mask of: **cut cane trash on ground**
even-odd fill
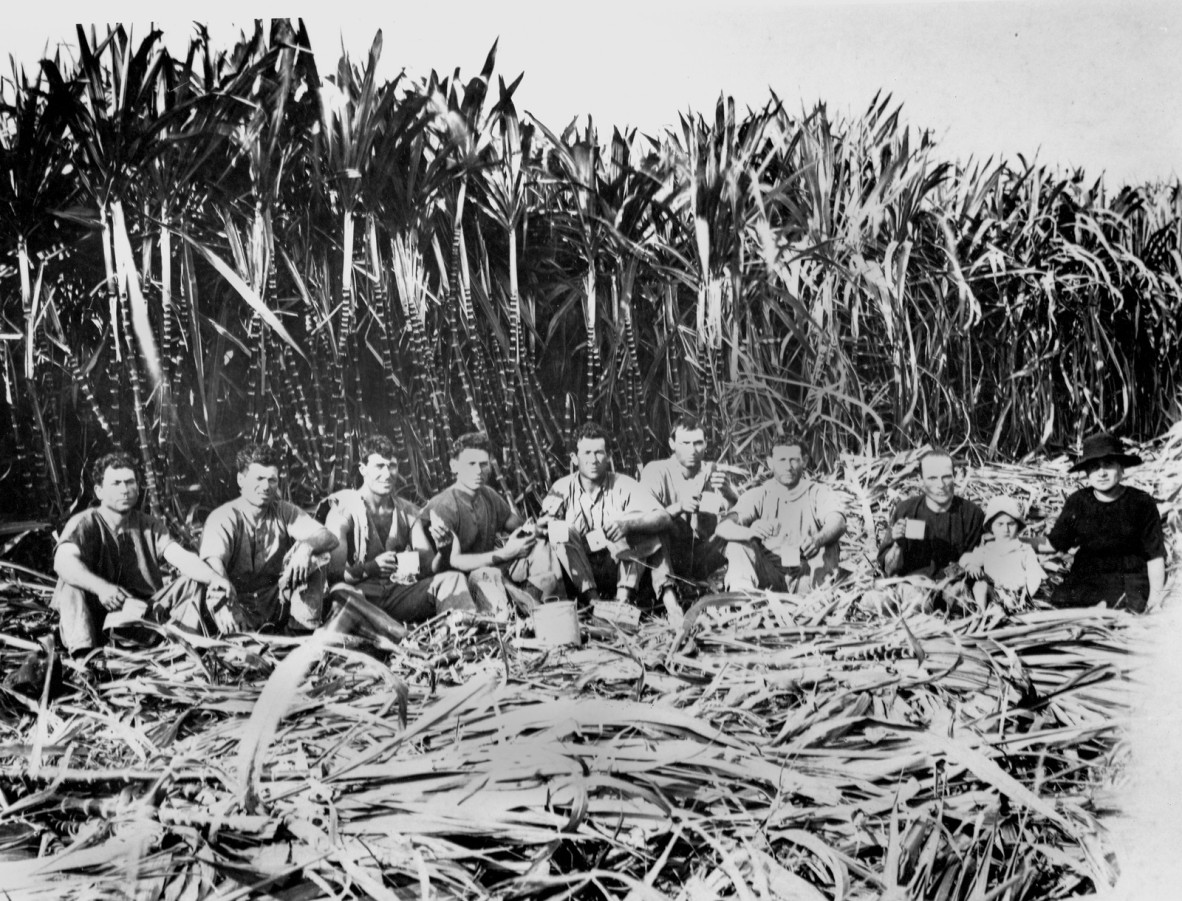
[[[53,654],[44,604],[50,584],[12,571],[3,586],[0,883],[12,899],[114,896],[134,884],[135,897],[468,897],[835,898],[1076,897],[1111,890],[1121,865],[1106,825],[1136,764],[1124,735],[1145,639],[1156,618],[1095,609],[942,610],[931,589],[899,580],[875,580],[865,560],[875,538],[861,517],[868,508],[880,521],[917,456],[846,458],[834,480],[851,517],[843,557],[854,569],[844,583],[803,595],[705,596],[677,628],[658,615],[630,626],[563,603],[545,604],[542,626],[447,613],[402,635],[319,632],[307,640],[250,635],[203,639],[163,625],[153,647],[109,646],[89,673]],[[1065,460],[1023,467],[985,466],[968,473],[966,495],[1036,497],[1050,519],[1065,493]],[[1176,566],[1182,441],[1149,448],[1133,480],[1162,499]]]

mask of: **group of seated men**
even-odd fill
[[[772,477],[739,495],[731,483],[731,472],[705,460],[706,433],[696,420],[684,416],[671,429],[669,457],[645,464],[638,480],[612,470],[610,435],[596,423],[585,423],[576,433],[570,474],[557,480],[544,498],[540,517],[526,521],[489,483],[493,467],[488,437],[476,432],[457,439],[449,462],[454,481],[420,508],[395,493],[398,461],[393,443],[379,435],[360,442],[359,488],[338,491],[325,499],[318,518],[279,498],[281,456],[270,446],[250,445],[237,454],[239,496],[208,514],[197,554],[182,548],[159,520],[136,509],[139,493],[133,459],[124,453],[104,456],[92,468],[97,505],[69,519],[56,546],[54,565],[59,578],[52,604],[60,613],[62,641],[77,656],[102,643],[104,617],[128,604],[141,604],[143,617],[209,633],[316,628],[331,611],[333,595],[354,592],[401,623],[421,622],[450,609],[508,617],[550,596],[634,602],[643,586],[672,616],[680,613],[680,597],[725,567],[725,589],[804,591],[838,575],[839,543],[847,524],[835,493],[807,477],[805,448],[797,437],[778,440],[765,460]],[[930,519],[927,541],[889,541],[881,554],[887,574],[917,571],[950,561],[981,538],[980,510],[954,496],[951,458],[936,453],[922,462],[926,491],[909,514]],[[177,569],[180,578],[164,584],[162,560]]]

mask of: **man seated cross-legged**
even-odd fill
[[[694,587],[686,583],[702,583],[726,565],[726,542],[715,534],[719,517],[736,502],[737,496],[725,472],[704,458],[707,446],[705,431],[697,418],[687,415],[677,419],[671,428],[669,446],[672,452],[669,457],[648,462],[642,469],[639,480],[656,498],[670,516],[671,525],[662,535],[670,569],[677,580],[669,584],[679,586],[678,592],[684,594]]]
[[[428,501],[419,515],[439,554],[432,565],[439,572],[455,571],[467,576],[468,587],[478,611],[505,620],[515,609],[527,613],[543,597],[554,592],[558,583],[557,573],[531,566],[529,560],[536,543],[534,535],[504,497],[487,484],[492,475],[491,445],[484,433],[468,433],[455,440],[449,465],[456,481]],[[500,533],[509,533],[502,543]]]
[[[79,658],[103,643],[103,624],[108,614],[142,602],[141,618],[162,621],[177,611],[199,603],[208,585],[220,591],[223,596],[234,596],[231,582],[173,539],[161,521],[136,509],[140,491],[134,461],[127,453],[114,453],[102,457],[93,465],[94,492],[99,504],[70,518],[63,529],[55,550],[54,567],[59,577],[50,605],[60,613],[60,631],[63,643],[70,653]],[[164,561],[177,568],[182,577],[165,586],[162,567]]]
[[[634,601],[645,566],[653,569],[653,590],[660,596],[668,586],[669,578],[661,536],[671,525],[670,516],[648,489],[632,478],[612,471],[607,431],[596,423],[586,423],[578,429],[572,463],[577,471],[556,481],[543,502],[544,515],[539,521],[539,529],[545,528],[549,550],[579,600],[592,600],[614,595],[617,600]],[[551,520],[564,524],[556,531],[550,525]]]
[[[210,631],[281,631],[291,628],[306,630],[320,626],[326,577],[327,553],[339,543],[332,533],[300,508],[279,498],[281,456],[276,449],[263,445],[249,445],[237,454],[239,497],[213,510],[206,521],[199,554],[215,571],[230,580],[235,590],[231,595],[210,591],[203,606],[188,613],[185,625]]]
[[[830,488],[805,477],[806,457],[802,441],[794,436],[775,440],[767,461],[772,477],[762,484],[745,492],[717,527],[716,535],[727,541],[728,570],[725,583],[728,591],[767,589],[792,592],[806,592],[838,570],[841,537],[847,527],[838,498]]]
[[[397,464],[395,448],[387,437],[375,436],[361,441],[359,470],[362,480],[361,488],[341,490],[328,497],[325,527],[339,539],[331,555],[328,571],[330,582],[345,582],[394,619],[406,623],[420,623],[445,610],[475,610],[464,573],[453,570],[437,573],[432,571],[435,554],[416,505],[394,493]]]
[[[955,465],[948,451],[934,448],[919,458],[921,493],[898,502],[890,515],[890,531],[877,554],[886,576],[924,575],[939,580],[947,576],[950,565],[957,564],[962,556],[978,547],[984,534],[984,513],[975,503],[956,495]]]

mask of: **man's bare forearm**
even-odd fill
[[[77,550],[70,544],[65,544],[55,552],[54,568],[60,578],[69,585],[92,594],[97,594],[118,586],[113,582],[101,577],[88,568],[82,560]]]
[[[203,584],[207,584],[225,576],[216,571],[196,554],[183,548],[177,544],[171,544],[164,552],[165,559],[177,569],[180,574]]]

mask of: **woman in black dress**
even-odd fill
[[[1143,462],[1137,455],[1125,453],[1118,439],[1101,433],[1085,439],[1080,458],[1070,471],[1084,471],[1089,485],[1067,497],[1062,513],[1047,537],[1052,548],[1061,552],[1076,549],[1071,569],[1063,583],[1052,593],[1051,604],[1060,607],[1090,606],[1102,603],[1140,613],[1150,604],[1161,604],[1165,577],[1163,526],[1153,497],[1137,488],[1121,484],[1125,468]]]

